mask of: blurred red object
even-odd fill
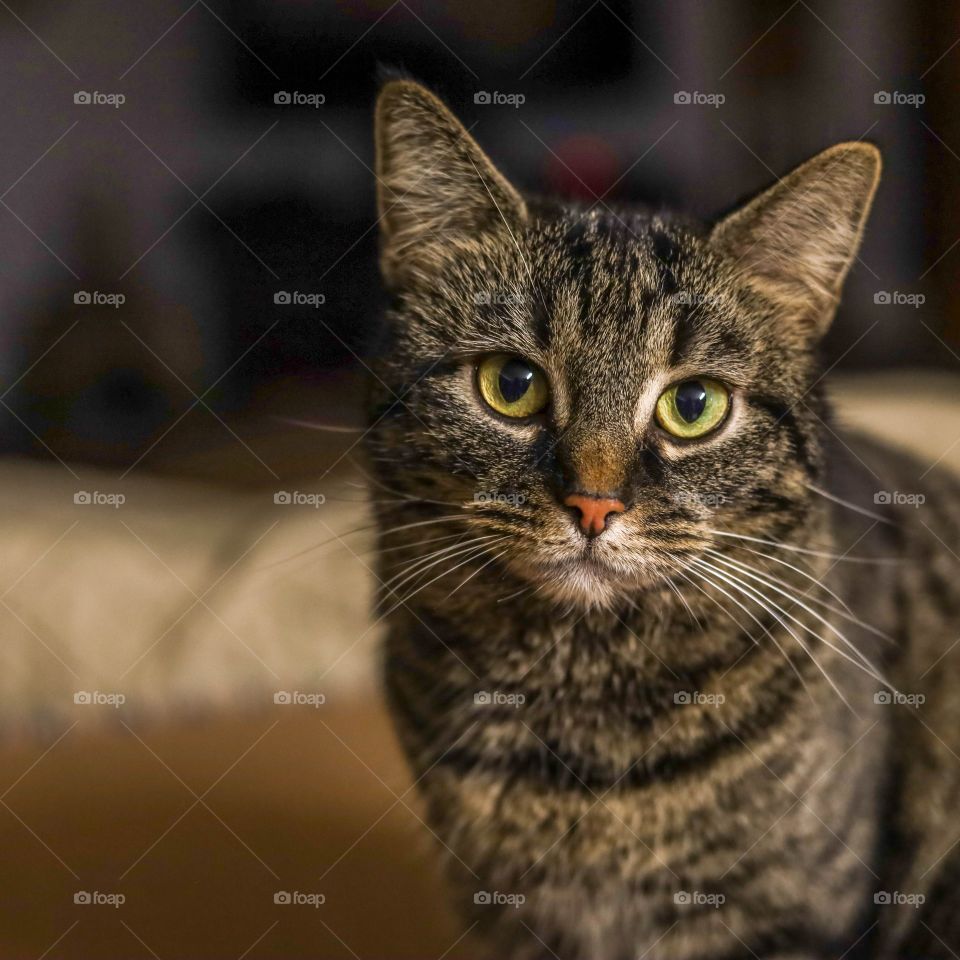
[[[577,134],[564,138],[545,159],[544,177],[550,193],[581,200],[594,201],[603,196],[615,186],[624,172],[624,165],[618,152],[598,136],[586,134]]]

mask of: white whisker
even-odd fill
[[[334,433],[353,434],[364,433],[368,429],[365,427],[355,427],[336,425],[327,425],[314,422],[284,417],[275,417],[274,419],[284,423],[312,430]]]
[[[804,628],[804,625],[791,616],[774,602],[759,592],[746,585],[736,577],[728,576],[704,561],[694,559],[694,564],[701,565],[712,574],[727,583],[742,594],[757,603],[777,621],[807,654],[839,698],[855,716],[857,713],[834,681],[816,658],[810,648],[793,630],[780,615],[781,613]]]
[[[407,550],[416,548],[425,544],[440,542],[463,537],[464,533],[460,532],[440,537],[435,537],[422,540],[417,540],[395,546],[380,548],[376,547],[368,552],[382,554],[402,550]]]
[[[888,683],[880,676],[879,671],[865,655],[842,633],[818,612],[789,592],[782,589],[766,578],[760,575],[744,565],[726,558],[714,551],[709,551],[726,567],[740,570],[743,574],[751,579],[761,583],[783,596],[803,609],[830,630],[856,654],[864,664],[872,670],[875,677],[889,687]]]
[[[789,665],[799,680],[808,697],[813,701],[813,697],[805,680],[793,660],[781,645],[769,628],[744,604],[709,577],[701,571],[694,570],[687,564],[686,569],[703,580],[730,600],[756,622],[773,643],[778,651]],[[801,649],[805,651],[818,668],[823,672],[822,668],[804,644],[783,622],[762,603],[758,604],[775,618],[797,642]],[[757,639],[750,636],[754,643],[758,643]],[[842,695],[837,691],[838,695],[843,699]]]
[[[439,580],[465,565],[471,562],[483,554],[489,551],[493,544],[488,544],[478,548],[465,559],[452,567],[445,570],[398,601],[384,616],[388,616],[400,606],[407,603],[420,592]],[[502,556],[502,553],[497,556]]]
[[[674,570],[685,580],[716,606],[731,620],[735,623],[738,628],[745,633],[754,644],[758,642],[746,627],[726,608],[714,597],[712,596],[688,576],[681,567],[674,565]],[[732,601],[742,608],[742,605],[736,599],[731,597]]]
[[[490,535],[474,538],[467,542],[459,542],[445,548],[441,548],[411,562],[399,573],[390,578],[381,585],[391,593],[397,594],[400,587],[429,569],[446,560],[470,551],[476,547],[480,542],[487,542],[491,540],[502,540],[503,536]]]
[[[840,603],[849,613],[853,612],[842,598],[819,580],[808,572],[799,567],[788,562],[779,557],[759,551],[749,547],[742,547],[735,545],[737,549],[741,549],[745,551],[779,564],[788,568],[799,574],[824,590]]]
[[[471,573],[443,599],[448,599],[456,593],[468,582],[488,566],[507,553],[509,550],[504,550],[490,558],[487,562],[483,564]]]
[[[461,503],[450,501],[443,501],[422,497],[412,497],[401,491],[388,486],[376,477],[370,475],[357,461],[355,457],[351,456],[348,459],[364,478],[381,489],[401,499],[401,501],[413,503],[427,503],[449,507],[461,507]]]
[[[696,616],[686,599],[682,594],[676,584],[668,577],[664,577],[663,580],[681,602],[687,611],[692,621],[701,629],[703,629],[702,623]],[[631,604],[636,610],[636,605]]]
[[[872,519],[878,522],[893,526],[896,526],[895,522],[890,519],[870,510],[845,500],[820,488],[815,485],[807,483],[806,487],[813,492],[836,504],[846,507],[852,511]]]
[[[842,599],[812,577],[808,577],[815,584],[825,590],[839,601],[847,609],[841,609],[819,598],[808,595],[809,591],[804,595],[811,603],[815,603],[856,625],[891,643],[896,643],[895,639],[857,617],[849,609]],[[743,572],[751,572],[755,574],[761,574],[783,587],[792,588],[792,584],[766,571],[761,571],[749,565],[711,549],[706,549],[705,553],[724,560],[734,565]],[[794,595],[785,594],[800,606],[804,606],[801,600]]]
[[[467,520],[471,519],[468,515],[462,514],[456,514],[414,522],[387,528],[381,531],[381,536],[384,537],[391,535],[400,531],[447,521],[458,520]]]
[[[898,564],[902,562],[897,558],[875,558],[855,556],[839,555],[823,551],[819,551],[767,539],[711,529],[706,529],[707,532],[717,536],[722,536],[765,545],[794,552],[842,562],[884,565],[885,564]]]
[[[498,604],[507,602],[518,597],[527,592],[533,590],[537,586],[534,584],[529,584],[507,596],[498,598],[496,602]]]
[[[845,638],[841,637],[857,654],[861,659],[855,659],[841,648],[830,642],[827,638],[813,630],[774,601],[754,588],[749,586],[733,574],[726,574],[704,560],[697,559],[692,562],[704,567],[742,592],[763,604],[769,604],[768,610],[775,616],[773,610],[777,611],[815,639],[823,644],[863,672],[891,691],[898,692],[889,682],[879,674],[870,662]],[[801,641],[782,619],[776,618],[809,653],[809,647]],[[856,713],[824,671],[820,668],[837,693],[852,712]],[[827,625],[832,631],[837,632],[828,622]]]

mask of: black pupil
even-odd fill
[[[527,363],[518,358],[511,358],[504,363],[499,375],[499,389],[504,400],[508,403],[514,403],[520,400],[530,388],[534,377],[534,372]]]
[[[697,381],[688,381],[679,385],[676,391],[675,398],[676,409],[682,418],[688,423],[693,423],[699,419],[705,409],[707,398],[707,392],[701,383]]]

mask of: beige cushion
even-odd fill
[[[59,465],[7,461],[0,466],[0,511],[6,519],[0,553],[0,709],[5,726],[74,712],[75,693],[123,694],[132,713],[271,700],[277,691],[347,696],[369,682],[376,635],[368,613],[371,603],[370,535],[349,533],[369,525],[361,490],[339,483],[326,485],[326,503],[316,507],[274,503],[274,492],[242,494],[191,483],[133,474],[122,482],[107,474],[83,468],[80,483]],[[126,498],[120,506],[75,503],[75,495],[84,494]]]

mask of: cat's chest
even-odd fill
[[[524,892],[532,909],[564,922],[563,895],[598,896],[613,926],[638,928],[657,919],[652,940],[683,915],[677,895],[723,896],[776,911],[799,907],[849,923],[862,899],[875,844],[870,804],[877,795],[877,750],[849,750],[866,729],[853,722],[814,666],[790,665],[774,642],[736,646],[718,636],[669,635],[656,624],[625,622],[608,630],[488,631],[483,639],[447,633],[432,643],[432,657],[408,658],[418,633],[395,634],[389,647],[409,653],[403,664],[423,675],[415,690],[396,669],[389,673],[403,732],[440,837],[489,889]],[[844,892],[829,894],[808,882],[822,863],[831,863],[850,881]],[[822,774],[842,758],[846,775],[840,783]]]
[[[570,896],[582,907],[589,900],[610,923],[610,932],[627,929],[655,940],[672,928],[691,930],[688,924],[724,937],[724,926],[754,910],[826,917],[839,928],[855,919],[871,882],[875,842],[875,766],[868,751],[847,754],[844,781],[829,783],[822,773],[848,749],[847,737],[814,727],[808,712],[799,708],[748,732],[718,716],[702,730],[671,716],[644,728],[611,719],[620,711],[591,713],[559,705],[551,724],[539,709],[524,715],[527,704],[512,704],[514,716],[489,725],[481,719],[465,733],[464,743],[427,772],[427,793],[443,837],[489,889],[522,893],[533,916],[563,926],[568,922]],[[842,891],[809,881],[823,864],[845,878]],[[715,914],[710,903],[726,904],[728,909]]]

